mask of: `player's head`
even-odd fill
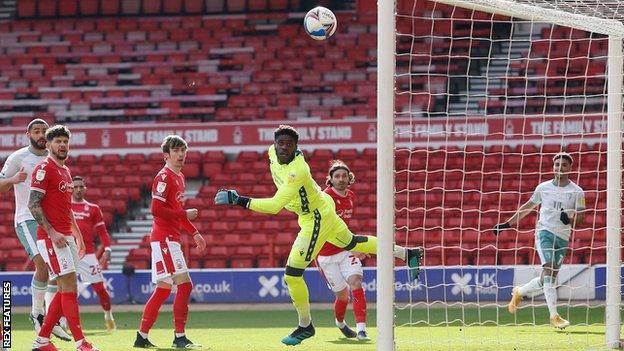
[[[45,135],[47,130],[49,126],[47,122],[42,119],[38,118],[33,120],[28,124],[27,131],[27,135],[29,139],[31,146],[36,149],[40,150],[44,150],[46,147],[46,139]]]
[[[186,158],[186,154],[188,149],[188,145],[186,141],[181,137],[177,135],[168,135],[164,140],[161,146],[162,151],[164,155],[165,162],[171,167],[175,169],[180,170],[183,166]]]
[[[72,179],[74,188],[72,196],[75,201],[81,201],[84,199],[84,195],[86,190],[86,184],[84,178],[80,176],[73,176]]]
[[[338,160],[331,161],[326,182],[327,185],[336,189],[340,191],[345,191],[350,185],[354,183],[355,177],[348,167],[342,160]]]
[[[47,147],[52,155],[58,160],[64,160],[67,158],[69,150],[69,141],[71,134],[68,127],[63,125],[55,125],[55,126],[48,128],[45,135],[47,142]]]
[[[571,155],[565,152],[561,152],[556,154],[553,158],[553,170],[556,176],[567,176],[571,169],[573,162]]]
[[[299,138],[299,134],[292,126],[286,125],[280,125],[274,132],[274,143],[275,147],[276,155],[280,164],[287,164],[291,162],[295,156],[297,150],[297,146]]]

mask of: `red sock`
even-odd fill
[[[337,298],[336,299],[334,305],[334,311],[336,319],[339,322],[343,322],[346,312],[348,304],[348,299],[346,300],[341,300]]]
[[[103,282],[99,282],[92,285],[94,290],[98,296],[101,305],[104,311],[109,311],[111,308],[111,304],[110,297],[105,287],[104,286]]]
[[[353,303],[352,301],[353,306],[353,310],[355,317],[357,323],[366,323],[366,314],[367,304],[364,291],[361,287],[360,289],[353,290],[352,293]]]
[[[39,336],[49,338],[53,328],[59,320],[62,315],[61,295],[57,293],[52,299],[47,313],[45,316],[43,325],[39,333]]]
[[[193,285],[190,281],[177,285],[177,292],[174,300],[173,307],[174,325],[176,333],[184,333],[188,315],[188,304]]]
[[[68,325],[71,331],[73,337],[75,341],[78,341],[84,339],[84,336],[81,328],[80,321],[79,309],[76,292],[61,292],[62,311],[67,320]]]
[[[139,331],[147,334],[155,322],[159,312],[159,310],[163,303],[170,295],[171,289],[167,289],[159,287],[157,287],[148,301],[144,309]]]

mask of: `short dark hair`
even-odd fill
[[[48,128],[45,135],[47,141],[52,141],[54,138],[59,137],[63,137],[71,138],[71,134],[68,127],[64,125],[55,125],[55,126]]]
[[[293,127],[289,125],[280,125],[274,132],[274,140],[277,140],[278,137],[282,135],[287,135],[291,136],[294,140],[297,144],[299,139],[299,134],[294,127]]]
[[[45,120],[38,118],[36,118],[29,122],[27,129],[28,132],[30,132],[34,126],[34,125],[41,124],[45,125],[47,127],[49,126],[47,122]]]
[[[184,147],[188,149],[188,145],[186,141],[181,137],[177,135],[169,135],[167,136],[166,136],[162,144],[161,143],[161,148],[163,153],[169,153],[171,149],[179,147]]]
[[[83,181],[84,183],[85,179],[81,176],[73,176],[72,179],[72,181]]]
[[[571,155],[566,152],[558,152],[553,158],[553,163],[558,159],[566,159],[570,164],[571,165],[573,164],[573,160]]]
[[[350,171],[349,167],[343,161],[339,160],[334,160],[330,162],[330,168],[328,172],[328,176],[326,178],[326,185],[329,186],[334,186],[331,182],[331,178],[332,178],[334,173],[338,170],[344,170],[348,173],[349,181],[349,185],[353,184],[355,182],[355,178],[354,174]]]

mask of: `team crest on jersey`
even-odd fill
[[[45,179],[46,171],[43,169],[39,169],[36,174],[35,179],[38,181],[43,181]]]
[[[166,187],[166,183],[164,182],[162,182],[158,181],[156,189],[157,193],[161,194],[165,191]]]
[[[291,171],[290,173],[289,171],[288,178],[288,183],[290,184],[294,182],[296,177],[296,176],[295,172]]]

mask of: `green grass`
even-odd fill
[[[584,350],[602,350],[604,342],[603,308],[560,308],[560,313],[571,320],[572,326],[564,331],[557,331],[546,325],[548,314],[546,308],[527,308],[520,310],[516,317],[509,315],[505,309],[485,308],[437,308],[402,310],[397,311],[395,335],[398,350]],[[203,344],[203,350],[240,350],[244,351],[261,350],[288,350],[294,348],[281,345],[280,340],[292,330],[296,322],[296,313],[290,310],[282,311],[193,311],[192,305],[186,334],[192,341]],[[115,317],[119,329],[115,334],[108,334],[104,329],[102,313],[82,313],[82,323],[87,339],[104,351],[117,350],[133,350],[132,345],[140,318],[140,312],[116,312]],[[314,310],[313,315],[317,335],[296,347],[296,351],[341,350],[376,350],[374,342],[365,343],[343,338],[333,323],[332,310]],[[13,314],[13,350],[28,350],[35,335],[26,314]],[[170,350],[172,338],[172,312],[162,312],[150,335],[150,341],[160,346],[159,350]],[[375,311],[371,309],[368,314],[370,336],[376,340]],[[54,343],[61,350],[74,350],[73,344],[55,339]],[[351,322],[354,318],[349,314],[347,318]],[[533,325],[534,315],[537,326]]]

